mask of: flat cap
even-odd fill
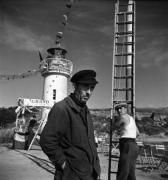
[[[128,105],[126,104],[128,103],[119,103],[121,104],[117,104],[115,107],[115,110],[117,110],[122,107],[126,107],[126,109]]]
[[[93,70],[82,70],[78,72],[73,75],[71,79],[71,82],[74,83],[90,84],[94,84],[94,85],[98,83],[96,79],[96,72]]]

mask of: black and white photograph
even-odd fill
[[[168,1],[164,0],[26,0],[0,0],[0,180],[164,180],[168,179],[168,20]]]

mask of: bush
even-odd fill
[[[3,128],[5,129],[0,129],[0,143],[11,143],[13,141],[14,133],[14,128]]]
[[[16,115],[15,111],[16,107],[10,107],[8,108],[0,108],[0,126],[3,128],[7,127],[8,124],[14,123],[16,119]]]

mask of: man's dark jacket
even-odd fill
[[[68,97],[54,105],[49,113],[48,120],[42,132],[40,140],[40,144],[43,150],[55,166],[58,171],[65,160],[68,164],[68,165],[79,177],[84,178],[89,174],[90,174],[94,171],[99,177],[100,173],[100,167],[98,155],[97,153],[93,130],[93,124],[87,107],[85,106],[85,114],[83,108],[75,103],[71,96]]]

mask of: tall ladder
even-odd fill
[[[112,119],[114,118],[115,112],[115,106],[120,103],[127,103],[128,105],[128,113],[134,117],[135,117],[135,25],[136,19],[135,15],[136,13],[135,4],[135,0],[116,0],[115,3],[115,9],[114,32],[114,36],[113,53],[112,76],[112,101],[111,114],[110,131],[109,154],[108,180],[111,180],[111,174],[115,172],[111,171],[113,170],[112,165],[112,156],[113,158],[112,151],[112,147],[114,142],[113,135],[112,127],[113,127]]]

